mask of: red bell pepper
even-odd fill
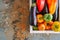
[[[45,2],[45,0],[36,0],[36,4],[39,12],[41,12],[43,10]]]
[[[54,14],[54,13],[56,9],[57,4],[57,0],[46,0],[46,1],[48,5],[48,7],[50,14]]]

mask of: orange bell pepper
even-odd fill
[[[46,0],[46,1],[48,5],[48,7],[50,14],[54,14],[56,9],[57,4],[57,0]]]

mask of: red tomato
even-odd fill
[[[45,30],[51,30],[52,22],[47,23],[47,22],[44,21],[43,23],[45,26]]]
[[[51,30],[51,26],[46,26],[45,29],[47,30]]]
[[[44,8],[45,0],[36,0],[37,7],[39,12],[41,12],[43,9]]]
[[[43,24],[39,24],[38,27],[38,29],[43,31],[44,29],[45,31],[45,25]]]
[[[47,23],[45,21],[42,23],[46,26]]]
[[[50,21],[49,24],[52,25],[53,25],[53,21]]]

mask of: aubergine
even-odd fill
[[[58,0],[55,12],[53,15],[53,21],[59,21],[59,0]]]
[[[36,18],[36,6],[32,7],[31,8],[30,19],[30,23],[32,26],[36,26],[37,25]]]

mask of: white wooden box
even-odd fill
[[[33,30],[33,26],[30,25],[30,33],[52,33],[56,34],[54,33],[59,34],[60,32],[48,31],[38,31],[40,30],[36,31],[38,30]],[[59,6],[59,22],[60,20],[60,5]],[[30,9],[32,4],[32,0],[30,0],[30,5],[29,3],[30,7],[29,9]],[[59,1],[59,5],[60,3],[60,1],[60,0]]]

